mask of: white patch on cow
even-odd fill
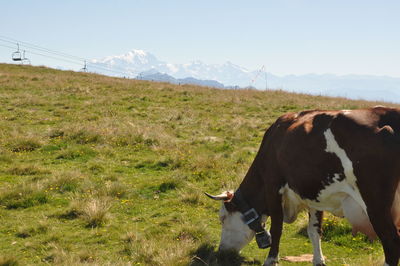
[[[344,170],[344,174],[346,178],[341,182],[345,181],[346,184],[350,185],[350,191],[348,186],[343,188],[343,192],[350,193],[354,199],[363,209],[366,214],[366,207],[365,203],[362,199],[358,188],[356,183],[356,179],[353,168],[353,164],[347,155],[344,149],[341,148],[336,141],[331,129],[327,129],[324,133],[326,140],[327,146],[325,150],[326,152],[333,153],[340,159],[342,166]],[[334,178],[335,183],[339,181]],[[351,193],[354,191],[356,193]]]
[[[348,157],[344,149],[341,148],[336,141],[331,129],[327,129],[324,133],[324,134],[326,141],[326,147],[325,151],[329,153],[334,153],[340,160],[344,169],[344,173],[349,183],[352,184],[355,188],[356,184],[356,179],[353,170],[353,166],[351,161]]]
[[[220,250],[228,250],[232,249],[238,251],[239,251],[247,244],[252,240],[255,235],[254,231],[252,230],[243,222],[241,213],[237,211],[233,212],[228,212],[225,207],[223,203],[220,210],[220,219],[222,224],[221,241],[219,247]]]

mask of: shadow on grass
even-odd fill
[[[309,238],[308,235],[307,230],[307,226],[308,225],[304,226],[300,229],[297,231],[297,235],[300,236],[304,237],[308,239]]]
[[[335,239],[344,236],[351,236],[351,227],[345,224],[340,223],[336,223],[328,222],[323,224],[322,229],[322,239],[326,241],[334,240]],[[297,235],[308,239],[309,237],[307,231],[307,226],[303,227],[297,231]]]
[[[214,245],[204,243],[192,253],[192,262],[188,265],[195,266],[207,265],[218,266],[228,266],[228,265],[232,266],[261,264],[261,262],[253,260],[252,261],[248,261],[242,256],[238,253],[233,251],[226,251],[220,252],[216,251]]]

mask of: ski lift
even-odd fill
[[[22,64],[26,64],[30,65],[31,63],[29,59],[27,58],[26,58],[25,54],[25,50],[23,50],[23,56],[20,61],[21,61]]]
[[[267,74],[266,69],[264,64],[257,72],[254,78],[251,80],[250,87],[254,87],[255,85],[255,83],[258,77],[261,76],[262,73],[264,73],[264,77],[266,85],[266,90],[268,90],[267,78]]]
[[[85,59],[84,64],[84,66],[81,70],[81,71],[86,72],[87,72],[87,64]]]
[[[19,49],[19,45],[17,42],[17,51],[13,52],[12,55],[12,60],[15,61],[22,61],[22,58],[21,53]]]

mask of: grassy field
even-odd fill
[[[225,189],[233,189],[239,184],[254,157],[266,128],[282,113],[307,109],[350,109],[374,105],[378,103],[288,93],[280,91],[224,90],[113,78],[98,75],[54,70],[48,68],[0,64],[0,265],[38,265],[42,264],[73,265],[85,264],[98,265],[261,265],[267,252],[258,249],[254,241],[239,254],[216,254],[220,231],[218,216],[219,204],[205,197],[202,192],[218,193]],[[379,242],[370,243],[361,235],[351,237],[349,224],[340,219],[327,215],[324,224],[323,250],[329,265],[370,265],[384,261]],[[313,252],[305,230],[307,219],[304,213],[294,224],[285,225],[281,243],[281,257]],[[281,265],[294,265],[289,262],[281,261]],[[299,263],[295,265],[310,265],[310,263]]]

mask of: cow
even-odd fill
[[[259,248],[271,248],[263,265],[274,265],[278,263],[279,244],[282,232],[283,222],[290,223],[295,221],[300,210],[308,210],[309,220],[307,231],[313,247],[313,265],[325,265],[325,261],[321,248],[321,229],[324,210],[336,216],[347,218],[353,229],[353,233],[362,232],[372,239],[379,237],[383,247],[385,258],[385,265],[398,265],[400,254],[400,184],[400,109],[377,106],[372,108],[330,111],[314,110],[286,114],[280,117],[267,129],[255,158],[243,180],[236,191],[225,192],[216,196],[205,193],[211,198],[223,201],[219,214],[222,230],[219,250],[231,249],[239,251],[255,237]],[[270,233],[264,229],[263,224],[269,216],[271,220]]]

